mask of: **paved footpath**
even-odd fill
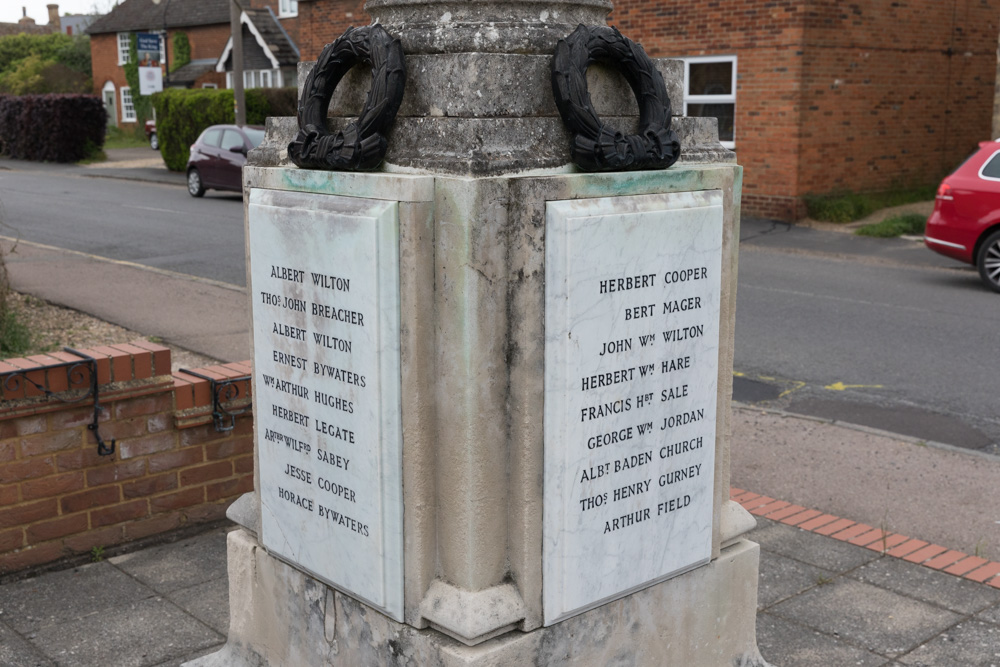
[[[758,527],[748,536],[761,545],[758,640],[763,656],[778,667],[909,665],[933,667],[1000,667],[1000,515],[994,489],[1000,488],[1000,459],[851,425],[735,405],[732,426],[732,496],[758,517]],[[224,535],[232,526],[219,525],[193,536],[129,552],[110,550],[103,561],[0,584],[0,666],[52,665],[176,665],[222,646],[229,625]],[[177,328],[170,342],[228,361],[249,358],[245,301],[224,286],[53,249],[31,247],[9,267],[17,288],[143,332]],[[95,298],[82,284],[100,288],[111,270],[122,296],[113,304]],[[73,262],[73,281],[44,279],[45,272],[63,260]],[[225,317],[198,315],[215,300],[234,304]],[[136,174],[109,166],[103,175]],[[168,298],[163,297],[164,279],[169,278]]]

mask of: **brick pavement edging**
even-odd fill
[[[913,538],[762,495],[732,487],[730,497],[754,515],[759,516],[875,551],[887,556],[893,557],[1000,589],[1000,562],[995,562]]]

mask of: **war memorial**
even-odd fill
[[[638,45],[605,24],[611,2],[447,2],[369,0],[373,25],[350,30],[326,48],[316,63],[301,63],[299,118],[270,118],[267,138],[244,171],[244,198],[254,358],[255,488],[229,510],[241,527],[228,536],[231,624],[226,648],[189,665],[764,665],[754,641],[759,547],[740,537],[754,526],[753,517],[729,498],[729,437],[741,174],[733,153],[719,145],[714,119],[673,116],[682,94],[680,62],[650,60]]]

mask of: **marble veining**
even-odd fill
[[[398,206],[397,202],[253,188],[249,194],[248,223],[254,351],[255,436],[260,469],[261,541],[270,552],[402,621],[403,583],[398,244]]]
[[[708,562],[711,550],[718,377],[723,205],[720,190],[548,202],[546,209],[543,601],[545,626]]]

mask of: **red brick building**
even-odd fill
[[[843,3],[832,0],[679,0],[672,2],[617,0],[609,22],[644,47],[651,56],[681,58],[687,62],[687,105],[675,113],[721,116],[720,133],[736,151],[744,169],[744,213],[792,220],[804,214],[802,195],[842,190],[875,191],[901,186],[934,184],[970,153],[978,141],[990,138],[997,56],[1000,0],[901,0],[894,2]],[[367,24],[362,2],[347,0],[299,0],[301,57],[309,61],[349,26]]]
[[[161,52],[160,63],[177,63],[173,37],[178,33],[186,34],[190,47],[190,62],[164,77],[164,85],[171,87],[230,87],[230,13],[228,0],[164,0],[157,4],[150,0],[126,0],[86,29],[91,38],[92,71],[95,93],[103,97],[110,121],[117,125],[136,123],[133,93],[127,81],[124,66],[128,62],[131,34],[139,32],[166,34],[166,53]],[[295,84],[294,73],[299,54],[293,35],[298,35],[297,3],[293,0],[254,0],[243,3],[246,8],[241,17],[244,48],[244,79],[246,87],[278,87]]]

